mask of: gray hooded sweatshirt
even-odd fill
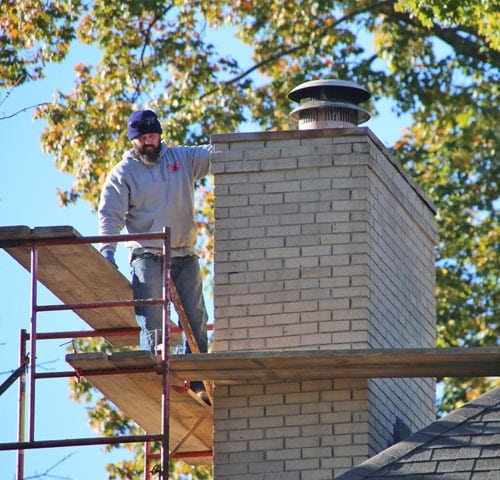
[[[194,182],[204,177],[210,172],[210,155],[214,148],[210,145],[187,147],[168,147],[163,141],[157,164],[147,165],[134,155],[133,150],[126,151],[121,161],[112,169],[107,178],[102,192],[98,212],[98,226],[100,235],[118,235],[125,226],[128,234],[162,232],[164,227],[171,227],[171,256],[196,255],[195,246],[197,239],[197,231],[194,207]],[[126,246],[132,251],[136,249],[140,251],[161,250],[163,245],[162,240],[141,240],[139,241],[127,242]],[[101,252],[108,250],[115,251],[116,243],[103,243],[100,248]]]

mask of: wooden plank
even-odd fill
[[[273,352],[239,352],[175,355],[171,357],[172,384],[182,385],[184,379],[199,378],[215,381],[221,384],[235,384],[248,381],[277,382],[345,378],[392,378],[458,376],[500,376],[500,347],[495,347],[481,348],[449,348],[345,350],[328,350]],[[162,377],[158,372],[122,373],[117,370],[123,368],[152,368],[161,366],[160,361],[147,352],[116,352],[109,356],[97,353],[67,355],[66,359],[75,368],[108,398],[149,433],[159,433],[161,424],[161,393]],[[175,445],[204,414],[209,407],[192,393],[180,393],[173,388],[170,395],[171,403],[170,432],[171,446]],[[194,433],[188,436],[179,453],[212,450],[213,419],[211,414],[203,418]],[[115,375],[91,374],[97,370],[115,371]],[[204,463],[206,459],[200,458],[188,461]]]
[[[249,380],[274,381],[344,378],[379,378],[489,376],[500,376],[500,347],[485,347],[483,348],[454,348],[440,349],[436,348],[406,349],[334,350],[297,351],[281,352],[236,352],[173,356],[171,362],[171,368],[181,378],[199,378],[216,381],[221,384],[227,384]]]
[[[60,245],[46,245],[38,247],[38,279],[46,287],[64,304],[93,304],[103,302],[128,301],[133,299],[132,287],[128,279],[107,261],[93,245],[86,243]],[[31,246],[28,241],[55,239],[74,239],[82,236],[71,226],[37,227],[32,229],[26,226],[13,226],[11,227],[0,227],[0,245],[29,272],[31,272]],[[121,307],[80,309],[74,311],[93,329],[133,328],[136,332],[113,336],[104,337],[114,346],[136,346],[139,342],[139,335],[133,307],[125,306]],[[181,336],[172,334],[171,345],[178,344]]]
[[[98,252],[91,244],[68,244],[38,246],[38,280],[64,304],[80,304],[131,300],[133,296],[130,282]],[[0,227],[0,245],[29,272],[31,272],[31,248],[30,244],[15,245],[23,240],[62,239],[64,238],[73,239],[81,236],[76,230],[69,226],[41,227],[30,229],[24,226],[18,227]],[[133,307],[82,309],[75,312],[94,329],[123,328],[137,328]],[[139,339],[138,330],[137,333],[105,337],[114,346],[137,345]]]
[[[147,432],[152,434],[161,433],[162,387],[161,362],[148,352],[135,351],[131,352],[118,352],[108,355],[97,353],[67,355],[66,360],[71,365],[106,397]],[[183,454],[190,454],[186,462],[193,464],[204,464],[211,463],[212,459],[203,456],[190,458],[192,453],[211,451],[213,446],[213,415],[206,411],[211,408],[190,391],[181,392],[171,387],[170,396],[170,430],[169,440],[171,448],[175,447],[180,441],[184,440],[176,453],[182,458]],[[133,373],[135,372],[121,373],[120,368],[151,368],[153,371]],[[102,370],[118,372],[111,375],[105,375]],[[174,376],[174,383],[180,384],[180,380]],[[100,374],[91,374],[100,369]],[[197,427],[190,433],[192,426]]]
[[[190,350],[194,354],[199,354],[200,352],[199,346],[193,331],[191,325],[181,301],[180,297],[174,283],[172,281],[171,290],[171,297],[177,311],[180,323],[185,334]],[[206,380],[203,383],[211,403],[213,404],[213,387],[210,381]]]

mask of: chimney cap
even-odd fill
[[[290,112],[290,117],[294,120],[300,122],[301,112],[304,112],[308,110],[318,110],[328,108],[342,110],[345,112],[350,112],[355,115],[351,119],[355,119],[355,124],[360,124],[365,122],[370,119],[370,114],[360,107],[352,103],[326,100],[310,100],[312,101],[305,102]]]
[[[344,101],[351,102],[356,104],[368,100],[371,96],[369,92],[355,83],[350,81],[334,79],[326,79],[324,80],[314,80],[303,83],[291,90],[288,96],[291,100],[298,102],[302,102],[302,100],[317,100]]]

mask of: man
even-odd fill
[[[201,352],[207,352],[207,314],[203,296],[202,279],[195,247],[197,236],[194,202],[194,183],[209,174],[210,156],[213,149],[210,145],[187,147],[169,147],[161,140],[162,128],[155,113],[149,109],[132,113],[128,121],[128,137],[133,147],[124,154],[122,161],[112,169],[104,185],[98,211],[98,225],[100,235],[118,235],[124,226],[129,234],[140,233],[161,232],[165,226],[171,228],[171,275]],[[163,285],[161,252],[163,243],[160,239],[129,242],[133,292],[135,299],[161,298]],[[136,311],[137,322],[141,328],[140,348],[154,352],[162,336],[162,306],[137,306]],[[103,255],[115,265],[114,255],[116,243],[103,243],[100,249]],[[191,382],[191,389],[203,395],[203,382]],[[186,353],[192,352],[186,341]]]

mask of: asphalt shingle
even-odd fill
[[[458,410],[435,422],[359,465],[339,476],[336,480],[378,480],[399,478],[405,480],[500,480],[500,386],[474,400]]]

